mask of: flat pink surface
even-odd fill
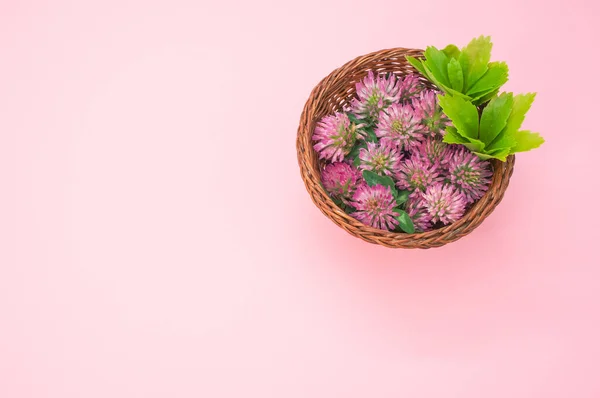
[[[324,397],[599,398],[600,264],[598,253],[599,53],[599,5],[595,0],[483,1],[276,1],[3,1],[0,5],[0,384],[1,398]],[[311,202],[298,173],[294,139],[300,113],[312,87],[333,69],[361,54],[388,47],[463,44],[481,33],[493,35],[495,60],[506,60],[512,70],[508,90],[540,93],[524,126],[542,133],[548,141],[540,150],[518,156],[514,177],[501,205],[472,235],[436,251],[389,250],[356,240],[325,218]]]

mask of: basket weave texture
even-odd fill
[[[457,240],[473,231],[491,213],[501,200],[506,190],[514,168],[515,159],[513,154],[504,162],[492,159],[493,175],[491,185],[483,197],[470,208],[460,220],[444,227],[427,232],[411,234],[390,232],[367,226],[348,215],[333,202],[321,185],[321,171],[323,165],[313,147],[312,136],[316,123],[323,117],[336,111],[342,111],[355,95],[355,84],[364,78],[371,69],[375,74],[392,72],[399,76],[418,72],[405,59],[406,55],[421,57],[423,52],[418,49],[395,48],[379,51],[358,57],[335,70],[321,81],[312,91],[301,115],[297,138],[297,154],[302,178],[314,203],[327,217],[350,234],[368,242],[392,248],[429,248],[442,246]],[[431,86],[427,80],[423,79],[424,84]]]

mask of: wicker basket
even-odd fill
[[[367,226],[348,215],[334,203],[322,187],[320,174],[322,165],[313,147],[312,136],[316,124],[323,116],[343,109],[355,95],[355,84],[366,76],[369,70],[376,72],[392,72],[400,76],[417,72],[405,59],[406,54],[417,57],[422,56],[422,50],[398,48],[376,52],[358,57],[335,70],[314,88],[304,108],[299,125],[297,139],[297,154],[302,178],[314,203],[329,219],[352,235],[371,243],[393,248],[427,248],[438,247],[454,241],[470,233],[491,213],[501,200],[507,187],[514,168],[515,158],[511,155],[506,162],[492,161],[494,172],[491,186],[483,197],[471,207],[460,220],[445,227],[427,232],[411,234],[389,232]],[[430,83],[423,79],[425,85]]]

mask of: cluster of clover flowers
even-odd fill
[[[492,172],[490,163],[479,158],[462,145],[453,145],[442,142],[446,127],[450,125],[450,121],[443,113],[437,101],[437,92],[426,87],[415,74],[401,78],[393,74],[377,75],[370,72],[363,80],[356,84],[356,96],[345,111],[323,117],[317,124],[313,135],[314,147],[324,164],[321,175],[324,188],[340,208],[356,219],[367,225],[384,230],[410,233],[428,231],[459,220],[469,206],[483,196],[490,184]]]

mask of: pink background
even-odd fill
[[[600,305],[598,242],[598,49],[600,8],[595,0],[421,1],[298,1],[2,1],[0,11],[0,398],[262,397],[487,397],[600,397],[599,359]],[[494,37],[494,59],[507,61],[512,71],[507,90],[539,93],[525,126],[542,133],[548,141],[540,150],[518,156],[515,175],[501,206],[471,235],[442,249],[426,251],[389,250],[356,240],[325,218],[309,200],[296,165],[295,136],[301,109],[312,87],[334,68],[360,54],[388,47],[463,44],[482,32]]]

